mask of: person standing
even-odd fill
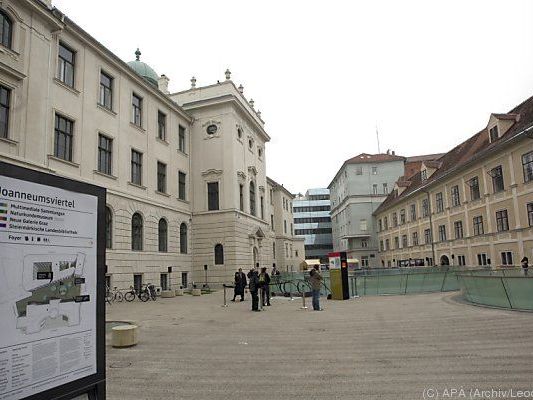
[[[528,276],[528,267],[529,267],[528,263],[528,259],[529,258],[525,257],[521,260],[522,269],[523,267],[524,276]]]
[[[260,311],[258,307],[259,303],[258,291],[259,289],[259,279],[258,274],[256,270],[252,269],[249,273],[249,289],[252,299],[252,311]]]
[[[234,293],[234,297],[231,301],[235,301],[236,297],[240,295],[241,299],[240,302],[244,301],[244,296],[245,288],[247,284],[246,276],[242,270],[242,268],[239,268],[238,272],[235,273],[234,284],[235,284]]]
[[[260,287],[263,289],[262,294],[262,306],[270,306],[270,282],[271,280],[266,267],[263,267],[259,276],[259,281]]]
[[[310,272],[310,281],[312,292],[312,303],[314,311],[323,311],[320,307],[320,292],[323,278],[319,271],[319,265],[315,265],[314,268]]]

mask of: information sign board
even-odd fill
[[[104,302],[105,248],[104,225],[106,192],[103,188],[0,162],[0,400],[73,398],[83,393],[100,400],[105,398],[105,317]]]

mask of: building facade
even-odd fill
[[[305,259],[306,254],[304,246],[304,239],[295,235],[294,226],[294,220],[292,206],[294,196],[284,186],[267,177],[267,181],[271,210],[281,210],[270,215],[271,230],[273,235],[272,252],[272,256],[277,267],[281,271],[291,272],[299,270],[301,264]]]
[[[420,170],[410,178],[399,180],[389,196],[375,212],[378,221],[380,250],[379,257],[381,266],[430,265],[486,266],[500,267],[519,266],[522,256],[533,257],[533,134],[533,98],[530,98],[506,114],[491,114],[486,127],[435,161],[425,161],[421,163]]]
[[[125,63],[49,3],[36,0],[2,1],[0,8],[3,30],[0,47],[0,160],[33,169],[101,186],[107,188],[106,234],[108,285],[122,288],[152,282],[164,289],[190,285],[193,281],[203,283],[207,264],[209,284],[231,280],[237,267],[270,266],[277,261],[272,251],[275,235],[270,227],[269,217],[286,211],[273,209],[268,198],[264,148],[269,139],[260,115],[233,82],[228,70],[224,82],[197,89],[194,78],[189,90],[172,94],[168,91],[168,77],[158,74],[140,59],[141,55],[137,50],[135,60]]]
[[[392,189],[396,181],[404,172],[405,158],[388,152],[384,154],[369,154],[363,153],[344,162],[329,186],[331,199],[331,211],[333,246],[335,251],[346,251],[348,258],[358,260],[360,267],[378,267],[377,255],[378,251],[377,228],[373,214]]]
[[[332,229],[330,213],[331,207],[329,188],[316,188],[310,189],[304,195],[297,196],[293,202],[294,224],[295,235],[305,238],[305,252],[307,259],[318,260],[322,263],[328,263],[328,253],[333,252]]]

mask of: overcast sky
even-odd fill
[[[135,48],[140,47],[141,59],[169,78],[171,92],[189,89],[191,76],[196,76],[199,85],[211,84],[224,79],[224,72],[229,66],[234,83],[244,85],[247,99],[253,98],[266,123],[265,127],[272,139],[266,150],[268,175],[295,193],[314,187],[326,187],[345,160],[362,152],[377,153],[376,123],[379,131],[381,152],[392,149],[398,154],[407,156],[447,151],[484,127],[491,112],[506,112],[533,94],[533,1],[504,0],[498,1],[334,1],[241,1],[225,0],[165,1],[53,0],[53,4],[125,61],[133,61]]]

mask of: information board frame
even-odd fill
[[[106,189],[95,185],[39,171],[0,161],[0,176],[16,179],[63,190],[93,196],[97,198],[96,269],[96,295],[96,373],[29,396],[23,400],[68,400],[86,394],[90,400],[105,400],[106,394],[105,347],[105,227]]]

